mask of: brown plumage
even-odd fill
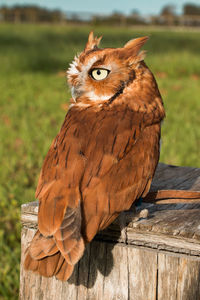
[[[154,77],[144,62],[144,53],[139,50],[147,40],[147,37],[139,38],[128,42],[124,47],[115,49],[111,48],[101,49],[97,47],[101,39],[94,38],[93,33],[90,33],[85,49],[73,62],[68,71],[68,81],[72,90],[72,104],[66,116],[60,131],[54,140],[46,157],[42,169],[35,197],[39,199],[38,230],[26,252],[25,268],[37,272],[46,277],[55,275],[58,279],[67,280],[72,273],[74,266],[83,254],[86,243],[91,241],[99,230],[105,229],[118,215],[121,211],[128,210],[136,199],[147,194],[159,159],[160,123],[165,114],[160,94]]]

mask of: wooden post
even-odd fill
[[[96,236],[95,240],[87,246],[84,256],[76,266],[71,278],[66,282],[62,282],[54,278],[45,278],[23,269],[24,251],[36,231],[38,206],[37,202],[22,205],[22,245],[20,293],[20,299],[27,300],[132,300],[200,300],[200,204],[166,204],[162,205],[142,204],[141,209],[147,208],[149,212],[148,218],[138,218],[133,211],[124,212],[111,226]],[[152,186],[153,189],[181,189],[200,190],[200,169],[170,166],[159,164]]]

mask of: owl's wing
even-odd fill
[[[82,187],[84,218],[85,223],[84,227],[86,238],[90,241],[98,231],[109,225],[121,211],[129,209],[133,202],[139,197],[146,194],[148,192],[155,169],[158,161],[159,152],[160,127],[159,122],[151,126],[147,125],[143,114],[126,109],[113,109],[112,111],[99,113],[92,131],[89,143],[88,144],[86,157],[91,157],[87,161],[82,183]]]
[[[36,192],[36,198],[39,199],[38,226],[38,230],[28,249],[25,264],[25,268],[38,272],[42,275],[47,276],[56,275],[57,278],[65,280],[70,276],[73,270],[73,265],[79,260],[83,253],[84,249],[84,242],[81,233],[81,197],[79,187],[85,165],[85,161],[81,153],[81,140],[74,135],[75,127],[73,117],[68,113],[60,132],[54,140],[45,159],[40,176],[38,186]]]

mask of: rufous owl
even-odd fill
[[[84,51],[74,59],[67,72],[68,80],[72,94],[71,104],[59,133],[53,141],[47,154],[42,168],[36,193],[36,198],[39,199],[38,229],[26,252],[25,269],[31,270],[48,277],[55,275],[59,280],[67,280],[73,272],[74,266],[80,259],[84,253],[85,245],[93,239],[97,232],[106,228],[121,212],[130,208],[134,201],[148,193],[159,158],[160,124],[165,115],[163,104],[154,76],[144,62],[145,52],[140,50],[149,37],[142,37],[131,40],[121,48],[98,48],[101,38],[96,38],[91,31]]]

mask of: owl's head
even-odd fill
[[[123,92],[126,86],[136,78],[137,74],[137,70],[140,66],[144,58],[145,52],[140,50],[148,39],[148,37],[142,37],[131,40],[121,48],[103,48],[105,49],[98,48],[101,38],[94,37],[93,32],[90,32],[87,43],[84,50],[80,55],[75,57],[67,72],[68,82],[71,88],[72,96],[75,102],[82,102],[86,103],[107,101],[116,97]]]

